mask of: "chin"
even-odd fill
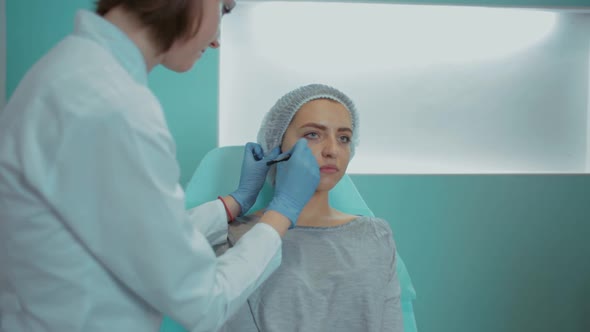
[[[329,191],[333,189],[336,186],[337,182],[332,181],[334,180],[329,180],[325,181],[322,179],[319,184],[316,191]]]
[[[166,68],[172,71],[179,73],[184,73],[189,71],[193,68],[194,64],[194,63],[190,64],[172,65],[164,65]]]

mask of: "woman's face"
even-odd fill
[[[191,69],[194,65],[196,61],[200,59],[207,48],[217,48],[220,46],[219,37],[219,29],[222,16],[232,10],[235,6],[235,0],[204,0],[202,6],[202,20],[196,34],[188,40],[181,39],[176,41],[166,53],[162,62],[165,67],[176,72],[185,72]]]
[[[281,151],[289,151],[300,138],[305,138],[320,167],[320,181],[317,191],[329,191],[335,186],[345,173],[350,159],[352,134],[352,124],[349,112],[341,103],[327,99],[317,99],[304,104],[295,115],[285,133],[281,147]]]

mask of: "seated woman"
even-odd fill
[[[258,141],[266,153],[279,145],[283,152],[289,151],[298,139],[305,138],[320,167],[321,178],[316,192],[299,216],[295,227],[284,236],[282,246],[282,264],[249,299],[247,303],[223,327],[222,331],[403,331],[403,326],[400,299],[400,287],[396,272],[395,245],[390,227],[386,221],[378,218],[345,214],[331,207],[329,203],[328,194],[344,175],[358,140],[358,114],[353,102],[343,93],[329,86],[314,84],[295,89],[279,99],[265,117],[258,135]],[[238,218],[229,225],[228,243],[216,249],[219,255],[238,241],[241,236],[259,220],[262,211]],[[277,163],[269,170],[268,180],[274,185]]]

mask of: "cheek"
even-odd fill
[[[348,157],[342,162],[341,169],[342,173],[346,173],[347,169],[349,165],[350,159],[350,157]]]
[[[292,143],[288,140],[283,140],[280,147],[282,153],[286,152],[292,149],[294,145],[293,143]]]
[[[298,139],[299,138],[288,130],[285,134],[282,141],[281,142],[281,152],[285,152],[291,150],[294,146],[296,143]]]
[[[321,145],[319,144],[317,144],[313,141],[308,141],[308,145],[314,156],[318,162],[319,164],[322,160],[322,152]]]
[[[345,155],[346,161],[347,165],[348,164],[350,160],[351,156],[351,150],[349,146],[348,148],[346,148],[343,154],[344,157]]]
[[[183,53],[185,52],[183,44],[177,41],[171,47],[167,52],[164,61],[171,64],[177,63],[180,61],[179,60],[183,58]]]
[[[290,136],[285,138],[282,143],[281,146],[281,151],[283,152],[291,150],[300,138],[292,135]],[[313,140],[307,140],[307,144],[318,163],[321,161],[321,149],[320,144],[318,144]]]

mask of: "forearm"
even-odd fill
[[[281,214],[273,210],[269,210],[264,213],[260,220],[261,223],[264,223],[272,227],[282,237],[284,236],[291,225],[291,223],[288,218]],[[227,208],[231,214],[231,217],[228,213],[228,221],[233,217],[239,215],[241,211],[240,206],[234,198],[230,195],[229,195],[222,198]]]
[[[230,195],[228,195],[221,198],[229,212],[227,216],[227,220],[228,222],[232,221],[232,217],[234,219],[241,214],[241,208],[237,201]]]
[[[187,231],[190,233],[197,231],[206,237],[210,245],[213,246],[225,243],[227,239],[227,220],[225,208],[220,200],[215,200],[197,206],[186,211],[188,218],[186,222]]]
[[[210,289],[210,299],[207,305],[209,313],[218,313],[222,316],[217,316],[205,313],[205,315],[198,317],[195,313],[198,309],[187,306],[172,313],[172,317],[182,323],[191,331],[216,331],[225,320],[230,317],[240,308],[244,305],[248,297],[277,269],[281,262],[281,240],[274,230],[266,225],[258,224],[253,227],[250,232],[246,233],[235,245],[217,259],[217,269],[214,284]],[[190,288],[186,288],[183,292],[184,296]]]

